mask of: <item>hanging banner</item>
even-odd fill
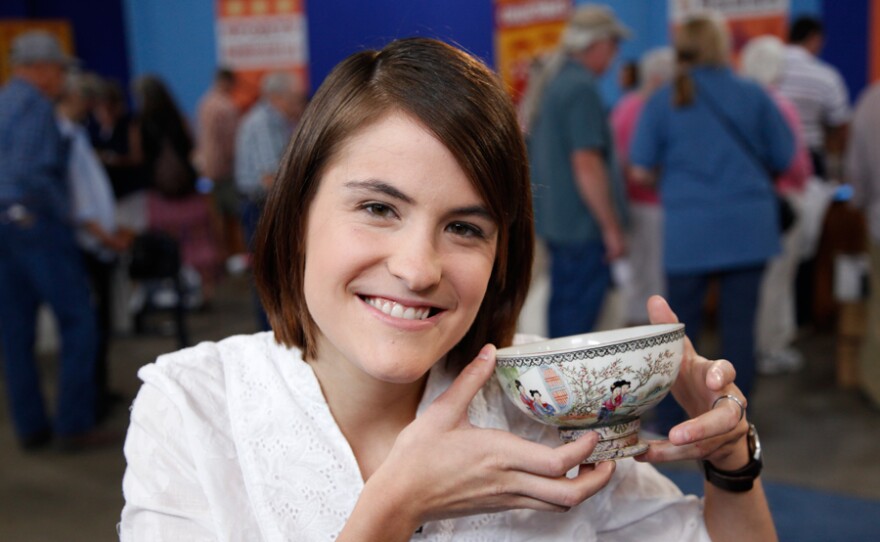
[[[216,14],[217,56],[219,65],[231,69],[236,73],[238,81],[234,99],[245,108],[259,97],[260,80],[264,74],[274,71],[288,71],[297,75],[303,90],[307,90],[308,48],[307,22],[305,15],[305,0],[216,0]]]
[[[573,8],[572,0],[494,0],[495,42],[495,66],[517,104],[526,86],[530,66],[533,60],[553,50],[559,39]]]
[[[733,52],[738,52],[751,38],[762,35],[774,35],[782,39],[786,38],[787,23],[790,0],[669,0],[669,17],[674,27],[685,18],[696,13],[707,11],[715,11],[724,16],[728,22],[733,44]]]
[[[880,80],[880,0],[871,0],[868,6],[869,12],[868,45],[867,43],[868,53],[868,82],[869,84]]]

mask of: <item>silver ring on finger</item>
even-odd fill
[[[726,399],[732,401],[738,405],[740,410],[740,414],[737,423],[744,418],[746,408],[741,400],[735,396],[731,394],[726,394],[716,398],[712,405],[712,409],[714,409],[718,403],[722,400]]]

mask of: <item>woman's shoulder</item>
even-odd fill
[[[293,397],[289,400],[299,401],[301,396],[284,393],[291,387],[300,386],[310,390],[314,387],[306,373],[309,369],[306,363],[297,363],[300,351],[278,344],[270,331],[248,335],[235,336],[216,342],[204,342],[195,346],[160,356],[156,361],[141,368],[137,374],[143,383],[134,404],[133,417],[153,417],[150,412],[167,410],[171,404],[185,422],[200,427],[207,425],[225,434],[238,419],[262,408],[280,397]]]
[[[232,336],[217,342],[205,341],[194,346],[159,356],[155,362],[141,368],[138,375],[144,382],[159,385],[163,384],[192,390],[208,387],[223,386],[229,373],[233,373],[240,369],[241,365],[246,364],[253,370],[258,371],[274,363],[278,351],[285,348],[276,342],[271,332],[261,332],[253,334]]]

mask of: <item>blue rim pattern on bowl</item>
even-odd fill
[[[533,355],[512,355],[508,356],[500,355],[496,357],[496,366],[504,367],[542,366],[551,363],[564,363],[578,360],[598,358],[670,343],[682,339],[685,335],[685,329],[683,325],[679,328],[666,333],[647,337],[641,337],[610,344],[597,345],[585,348],[579,348],[572,352],[550,352]]]

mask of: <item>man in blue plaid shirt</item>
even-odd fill
[[[94,375],[96,324],[83,263],[75,242],[68,191],[66,145],[58,130],[52,100],[61,94],[67,68],[74,60],[63,53],[56,39],[48,33],[36,31],[19,35],[12,44],[13,77],[0,91],[0,323],[7,390],[15,430],[23,449],[32,449],[48,445],[56,433],[61,447],[78,448],[95,439],[95,382]],[[58,371],[58,394],[53,424],[47,414],[34,355],[37,309],[45,302],[53,309],[60,330],[62,349]]]

